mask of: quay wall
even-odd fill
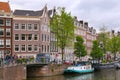
[[[0,67],[0,80],[22,80],[26,79],[26,66],[24,65],[17,65],[15,66],[10,66],[4,67]]]

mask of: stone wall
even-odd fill
[[[66,65],[60,64],[49,64],[51,65],[38,66],[34,66],[36,65],[28,67],[27,68],[27,76],[30,77],[35,77],[46,76],[50,76],[63,74],[64,71],[66,67]]]
[[[2,68],[4,67],[0,68],[0,80],[21,80],[26,79],[26,66],[24,65],[19,65],[10,67],[6,67]]]

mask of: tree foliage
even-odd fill
[[[104,55],[106,53],[107,49],[107,42],[109,38],[107,30],[105,26],[104,26],[100,28],[100,33],[98,35],[98,42],[102,45],[100,46],[104,52]]]
[[[50,22],[51,31],[54,33],[56,38],[57,38],[58,46],[60,49],[61,47],[62,55],[62,59],[63,61],[63,56],[65,47],[68,47],[69,43],[70,45],[74,39],[74,27],[75,29],[74,24],[74,19],[71,15],[70,13],[65,12],[65,8],[58,8],[55,14],[52,18]]]
[[[114,60],[116,56],[117,51],[118,52],[120,52],[120,37],[113,35],[113,37],[108,40],[108,47],[107,45],[108,51],[109,51],[113,53],[114,55]]]
[[[82,37],[81,36],[77,36],[76,39],[76,41],[74,47],[75,51],[74,52],[76,56],[80,59],[80,57],[82,57],[88,54],[87,53],[87,52],[83,43],[84,41]]]
[[[104,53],[103,52],[99,46],[99,44],[97,40],[95,40],[94,42],[93,40],[93,45],[92,49],[91,54],[90,54],[93,59],[98,59],[102,58]]]

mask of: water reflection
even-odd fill
[[[48,77],[44,77],[34,78],[30,78],[27,80],[120,80],[120,70],[110,69],[105,69],[107,70],[102,70],[98,72],[91,73],[87,74],[81,74],[83,75],[79,74],[68,74],[56,76]]]

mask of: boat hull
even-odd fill
[[[94,68],[86,70],[71,70],[67,69],[66,68],[65,73],[82,73],[80,74],[85,73],[90,73],[94,71]]]

